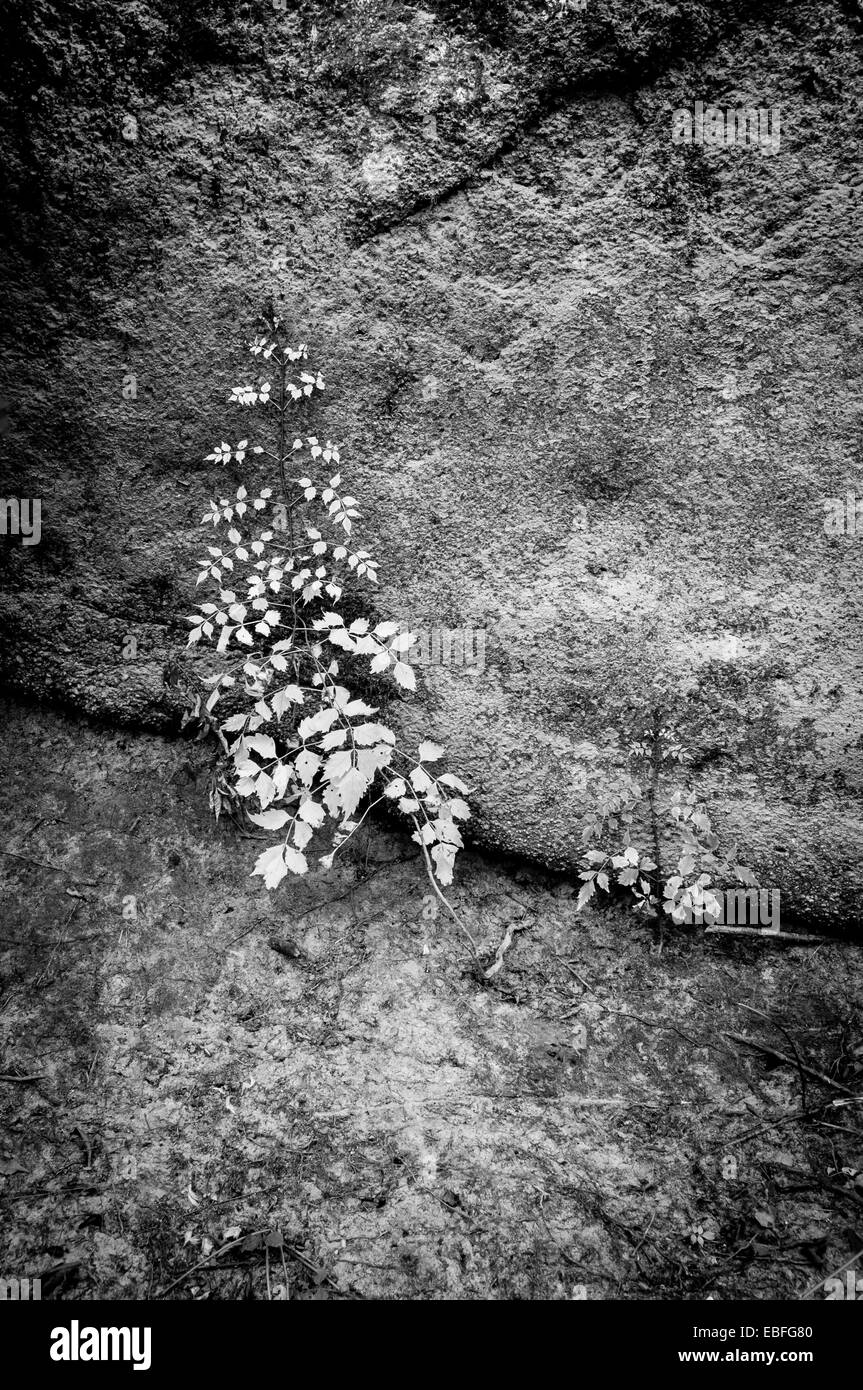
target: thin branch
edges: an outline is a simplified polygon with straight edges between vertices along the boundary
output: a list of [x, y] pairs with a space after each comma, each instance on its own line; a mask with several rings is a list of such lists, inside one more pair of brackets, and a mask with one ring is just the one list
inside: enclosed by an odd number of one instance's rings
[[212, 1257], [217, 1259], [227, 1252], [240, 1246], [248, 1239], [253, 1236], [265, 1236], [270, 1227], [263, 1230], [255, 1231], [224, 1244], [214, 1255], [210, 1254], [185, 1271], [166, 1287], [152, 1296], [157, 1299], [164, 1297], [186, 1279], [206, 1265]]
[[40, 861], [33, 858], [7, 849], [1, 851], [6, 856], [15, 858], [31, 865], [49, 870], [53, 872], [69, 872], [64, 867], [51, 864], [44, 861]]
[[467, 927], [463, 923], [455, 910], [440, 889], [435, 878], [431, 861], [427, 848], [422, 839], [421, 829], [415, 814], [411, 818], [415, 826], [423, 857], [428, 878], [433, 891], [449, 913], [469, 942], [474, 959], [477, 965], [481, 967], [477, 944]]
[[805, 1073], [805, 1069], [795, 1040], [789, 1031], [780, 1023], [761, 1010], [744, 1003], [740, 1006], [764, 1019], [780, 1030], [792, 1049], [798, 1067], [801, 1089], [801, 1103], [804, 1110], [808, 1107]]
[[655, 1020], [651, 1020], [624, 1010], [617, 1009], [604, 1003], [599, 997], [595, 988], [586, 982], [580, 974], [558, 953], [554, 953], [568, 971], [583, 987], [588, 993], [593, 994], [599, 1007], [606, 1012], [641, 1024], [645, 1026], [659, 1028], [673, 1032], [687, 1041], [696, 1045], [698, 1040], [675, 1026]]
[[521, 920], [516, 922], [508, 924], [504, 936], [495, 953], [495, 957], [491, 966], [483, 972], [486, 980], [493, 978], [502, 968], [504, 954], [511, 944], [515, 933], [526, 929], [530, 923], [526, 920]]
[[825, 1278], [819, 1280], [808, 1288], [804, 1293], [798, 1296], [798, 1301], [804, 1301], [810, 1298], [811, 1295], [824, 1288], [827, 1282], [832, 1279], [837, 1277], [848, 1269], [858, 1259], [863, 1255], [863, 1247]]
[[[736, 1033], [724, 1032], [723, 1036], [732, 1041], [760, 1051], [776, 1060], [792, 1067], [798, 1066], [794, 1059], [754, 1039]], [[823, 1073], [803, 1063], [799, 1063], [800, 1067], [810, 1076], [828, 1086], [840, 1091], [849, 1096], [856, 1096], [852, 1090]]]
[[[733, 1147], [750, 1139], [758, 1137], [795, 1120], [801, 1120], [816, 1117], [821, 1111], [841, 1107], [855, 1103], [855, 1097], [848, 1100], [834, 1099], [806, 1109], [800, 1109], [787, 1113], [764, 1125], [751, 1128], [742, 1134], [731, 1139], [723, 1139], [714, 1146], [721, 1149]], [[827, 1123], [822, 1121], [815, 1120], [815, 1123]]]
[[742, 935], [760, 938], [775, 943], [789, 942], [799, 944], [825, 945], [826, 937], [820, 936], [783, 932], [767, 932], [760, 928], [754, 927], [732, 926], [718, 926], [714, 925], [705, 929], [705, 935]]

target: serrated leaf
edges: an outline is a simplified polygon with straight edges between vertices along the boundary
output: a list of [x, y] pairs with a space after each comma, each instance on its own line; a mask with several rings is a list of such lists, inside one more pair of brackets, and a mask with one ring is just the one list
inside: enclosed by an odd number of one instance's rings
[[420, 762], [432, 762], [441, 758], [445, 751], [443, 747], [431, 741], [423, 741], [419, 746], [418, 752]]
[[304, 821], [313, 827], [316, 828], [323, 824], [326, 815], [324, 807], [319, 803], [308, 797], [301, 805], [298, 811], [298, 816]]
[[322, 758], [312, 750], [304, 749], [297, 756], [294, 763], [297, 773], [303, 783], [307, 786], [311, 785], [314, 777], [322, 764]]
[[348, 717], [367, 716], [377, 712], [377, 707], [368, 706], [363, 700], [356, 699], [351, 701], [344, 706], [344, 712]]
[[[393, 673], [398, 684], [404, 688], [415, 692], [416, 686], [416, 679], [414, 671], [412, 667], [402, 662], [396, 661], [393, 669]], [[372, 665], [374, 670], [374, 662]]]
[[260, 875], [264, 877], [265, 884], [268, 889], [272, 889], [278, 886], [287, 873], [285, 862], [285, 853], [283, 845], [276, 845], [264, 851], [257, 860], [251, 876]]
[[318, 734], [326, 732], [339, 717], [338, 709], [331, 707], [319, 710], [314, 716], [307, 717], [300, 723], [298, 731], [299, 736], [304, 742]]
[[284, 852], [284, 857], [287, 867], [292, 873], [300, 875], [306, 873], [308, 869], [308, 863], [303, 853], [291, 846], [286, 846]]
[[259, 813], [249, 813], [249, 819], [256, 824], [266, 829], [281, 829], [291, 818], [287, 811], [280, 809], [272, 809]]
[[297, 850], [304, 850], [313, 837], [314, 831], [313, 827], [309, 824], [302, 820], [297, 819], [294, 825], [293, 832], [294, 843]]
[[436, 844], [431, 850], [431, 856], [435, 865], [436, 876], [443, 887], [451, 884], [453, 880], [453, 870], [456, 850], [451, 844]]
[[370, 785], [371, 779], [356, 768], [351, 767], [337, 783], [340, 806], [346, 815], [351, 816]]
[[298, 686], [289, 685], [282, 690], [275, 693], [271, 698], [271, 705], [276, 715], [280, 717], [286, 713], [294, 703], [303, 703], [303, 693]]
[[351, 731], [355, 743], [361, 747], [367, 747], [380, 742], [395, 743], [395, 735], [390, 729], [380, 723], [368, 723], [354, 726]]
[[276, 746], [274, 740], [269, 735], [253, 734], [247, 738], [246, 743], [248, 747], [261, 754], [261, 756], [267, 759], [274, 759], [276, 756]]
[[421, 767], [415, 767], [409, 775], [409, 779], [415, 791], [421, 793], [427, 791], [433, 784], [432, 780], [428, 773]]
[[576, 910], [581, 910], [590, 899], [594, 896], [596, 889], [595, 880], [592, 878], [584, 883], [578, 895], [576, 907]]

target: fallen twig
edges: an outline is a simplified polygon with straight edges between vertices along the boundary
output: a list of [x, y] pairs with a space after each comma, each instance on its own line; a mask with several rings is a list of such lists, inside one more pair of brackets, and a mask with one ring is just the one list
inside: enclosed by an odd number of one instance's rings
[[96, 939], [101, 939], [111, 934], [110, 930], [109, 931], [80, 934], [72, 937], [65, 937], [52, 940], [28, 939], [19, 939], [4, 937], [0, 937], [0, 942], [18, 947], [26, 947], [36, 949], [50, 948], [69, 945], [74, 943]]
[[588, 992], [594, 995], [598, 1006], [605, 1012], [622, 1017], [649, 1027], [661, 1028], [673, 1032], [687, 1041], [696, 1045], [698, 1040], [673, 1025], [654, 1020], [650, 1020], [624, 1010], [617, 1009], [604, 1003], [598, 996], [597, 991], [559, 954], [555, 953], [556, 957], [582, 986]]
[[[334, 904], [340, 902], [358, 892], [373, 880], [378, 874], [391, 865], [408, 861], [412, 856], [397, 856], [374, 867], [360, 879], [349, 887], [345, 892], [334, 897], [313, 904], [291, 920], [290, 924], [292, 928], [296, 928], [297, 924], [310, 914], [319, 910], [328, 908]], [[235, 937], [224, 948], [219, 948], [221, 953], [225, 953], [237, 942], [243, 939], [256, 929], [260, 923], [256, 922], [251, 926]]]
[[4, 856], [13, 857], [31, 865], [49, 870], [53, 872], [68, 872], [68, 870], [61, 866], [57, 866], [46, 862], [37, 860], [29, 856], [7, 849], [2, 850]]
[[217, 1259], [227, 1252], [240, 1246], [252, 1236], [265, 1236], [270, 1228], [248, 1233], [223, 1245], [213, 1256], [212, 1252], [185, 1271], [170, 1284], [155, 1294], [153, 1298], [161, 1298], [165, 1296], [186, 1279], [206, 1265], [212, 1258]]
[[21, 1075], [11, 1074], [0, 1074], [0, 1082], [19, 1083], [32, 1083], [45, 1078], [43, 1074]]
[[529, 924], [526, 919], [508, 924], [504, 936], [495, 953], [494, 961], [483, 973], [486, 980], [490, 979], [499, 972], [503, 964], [503, 957], [512, 942], [514, 933], [524, 930]]
[[858, 1205], [863, 1206], [863, 1194], [851, 1188], [842, 1187], [841, 1185], [831, 1183], [823, 1179], [819, 1179], [819, 1183], [823, 1188], [852, 1201]]
[[630, 1101], [619, 1097], [600, 1098], [594, 1097], [579, 1097], [567, 1096], [564, 1103], [569, 1107], [579, 1108], [592, 1107], [608, 1107], [638, 1105], [643, 1103]]
[[[853, 1097], [849, 1099], [836, 1099], [824, 1102], [820, 1105], [787, 1113], [764, 1125], [753, 1128], [732, 1139], [723, 1139], [716, 1144], [716, 1148], [730, 1148], [751, 1138], [759, 1137], [772, 1129], [780, 1127], [789, 1122], [816, 1116], [820, 1111], [842, 1107], [855, 1103], [858, 1098]], [[863, 1096], [858, 1099], [863, 1102]]]
[[79, 1135], [84, 1145], [87, 1159], [85, 1167], [89, 1170], [92, 1166], [92, 1160], [93, 1144], [79, 1124], [72, 1129], [72, 1135]]
[[783, 932], [768, 932], [756, 927], [720, 926], [712, 926], [705, 929], [705, 935], [713, 935], [718, 934], [751, 936], [765, 939], [775, 943], [789, 942], [796, 944], [826, 944], [827, 938], [820, 936]]
[[808, 1102], [806, 1086], [805, 1071], [795, 1039], [785, 1026], [761, 1010], [744, 1003], [740, 1006], [770, 1023], [780, 1031], [787, 1040], [794, 1054], [800, 1078], [801, 1092], [801, 1104], [804, 1109], [808, 1109]]
[[724, 1032], [722, 1035], [734, 1042], [745, 1045], [760, 1051], [778, 1061], [793, 1067], [798, 1066], [810, 1076], [824, 1084], [840, 1091], [849, 1096], [856, 1095], [851, 1089], [836, 1081], [825, 1074], [774, 1049], [754, 1039], [731, 1032]]
[[802, 1294], [798, 1296], [798, 1301], [805, 1301], [813, 1294], [823, 1288], [826, 1283], [831, 1279], [836, 1278], [852, 1265], [859, 1258], [863, 1255], [863, 1247], [836, 1269], [812, 1285]]
[[[242, 1245], [252, 1237], [266, 1237], [272, 1228], [268, 1227], [262, 1230], [251, 1232], [227, 1243], [192, 1266], [162, 1290], [153, 1295], [154, 1298], [162, 1298], [192, 1275], [208, 1266], [211, 1260], [219, 1260], [221, 1256]], [[315, 1275], [317, 1280], [323, 1272], [306, 1256], [292, 1246], [284, 1245], [282, 1247]], [[327, 1283], [339, 1292], [344, 1292], [331, 1276], [325, 1275], [318, 1281]], [[217, 1264], [216, 1268], [228, 1268]]]

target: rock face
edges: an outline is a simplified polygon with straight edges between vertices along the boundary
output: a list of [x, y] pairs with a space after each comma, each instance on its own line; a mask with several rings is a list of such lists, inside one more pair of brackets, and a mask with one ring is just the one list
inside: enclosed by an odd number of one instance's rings
[[[408, 734], [435, 736], [472, 786], [480, 841], [569, 869], [579, 861], [581, 820], [602, 791], [631, 773], [629, 747], [655, 719], [688, 754], [682, 768], [662, 765], [658, 790], [697, 785], [722, 836], [766, 885], [783, 891], [783, 915], [848, 930], [861, 924], [860, 542], [852, 521], [859, 481], [860, 43], [853, 5], [466, 4], [318, 6], [85, 4], [11, 7], [2, 21], [12, 74], [2, 108], [7, 189], [1, 307], [11, 330], [0, 427], [2, 497], [41, 498], [41, 543], [2, 536], [2, 677], [12, 687], [110, 720], [170, 729], [176, 718], [162, 668], [182, 650], [207, 498], [269, 479], [259, 461], [221, 469], [203, 460], [214, 444], [257, 428], [226, 396], [250, 372], [245, 347], [270, 296], [329, 383], [301, 424], [340, 441], [346, 478], [363, 505], [363, 539], [382, 561], [378, 610], [428, 632], [470, 629], [481, 661], [425, 665], [420, 696], [391, 712]], [[759, 144], [696, 143], [698, 104], [763, 110]], [[657, 838], [664, 863], [677, 843]]]

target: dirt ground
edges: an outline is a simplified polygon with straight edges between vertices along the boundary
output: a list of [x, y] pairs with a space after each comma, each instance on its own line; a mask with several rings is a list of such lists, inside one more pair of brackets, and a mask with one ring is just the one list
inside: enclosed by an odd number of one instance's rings
[[679, 931], [658, 946], [649, 928], [617, 908], [575, 914], [575, 884], [526, 865], [464, 854], [453, 895], [470, 928], [491, 953], [511, 924], [519, 926], [494, 983], [480, 985], [454, 927], [435, 911], [414, 845], [378, 824], [348, 860], [271, 894], [249, 875], [256, 848], [230, 825], [215, 826], [206, 806], [210, 755], [203, 746], [99, 728], [54, 713], [4, 705], [0, 958], [0, 1276], [41, 1277], [43, 1298], [756, 1299], [824, 1296], [823, 1281], [863, 1250], [863, 1030], [861, 948], [845, 941], [798, 947]]

